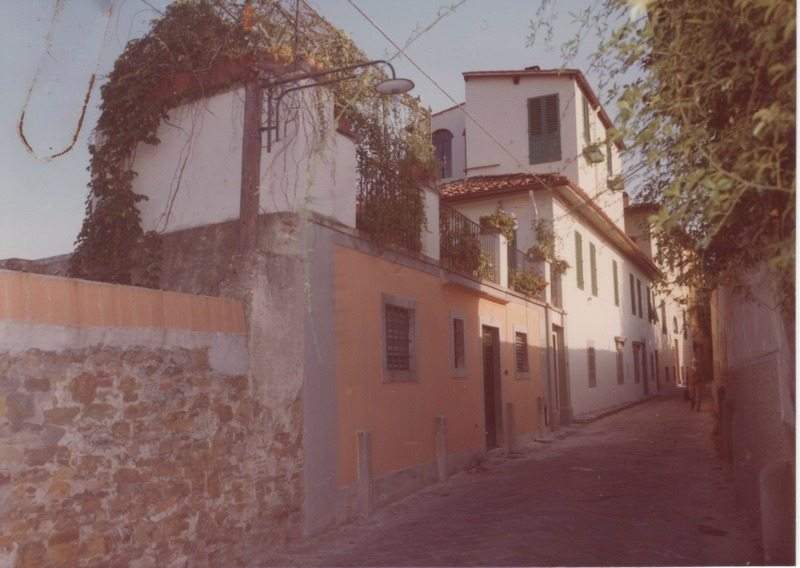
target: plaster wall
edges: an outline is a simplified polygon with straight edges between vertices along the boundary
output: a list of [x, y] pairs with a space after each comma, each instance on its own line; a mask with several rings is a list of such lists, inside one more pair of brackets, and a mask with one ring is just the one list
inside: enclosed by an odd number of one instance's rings
[[[578, 184], [578, 142], [576, 126], [576, 87], [570, 78], [543, 78], [521, 77], [518, 84], [514, 85], [512, 77], [471, 79], [465, 82], [466, 106], [470, 114], [490, 133], [491, 137], [469, 120], [466, 124], [467, 140], [467, 162], [470, 168], [470, 175], [491, 175], [521, 173], [551, 173], [563, 175]], [[527, 114], [527, 99], [550, 94], [558, 94], [561, 120], [561, 161], [534, 165], [529, 164], [529, 144]], [[498, 146], [497, 142], [501, 143], [507, 151]]]
[[[554, 227], [558, 254], [571, 265], [561, 278], [567, 325], [565, 331], [573, 412], [577, 416], [641, 398], [645, 395], [644, 372], [637, 384], [634, 379], [633, 342], [645, 343], [648, 354], [657, 348], [653, 325], [648, 322], [646, 288], [650, 283], [637, 266], [623, 255], [602, 235], [573, 215], [569, 215], [565, 206], [559, 200], [553, 200]], [[629, 274], [641, 280], [644, 317], [632, 313]], [[579, 289], [577, 283], [575, 231], [582, 235], [584, 287]], [[616, 337], [624, 338], [624, 384], [617, 384]], [[598, 295], [592, 295], [589, 244], [596, 247]], [[588, 370], [588, 347], [595, 347], [597, 385], [589, 387]], [[615, 305], [612, 261], [616, 261], [618, 269], [619, 305]], [[655, 393], [655, 382], [651, 379], [648, 388], [650, 393]]]
[[[240, 202], [244, 89], [238, 88], [172, 109], [157, 131], [160, 144], [154, 146], [142, 144], [137, 148], [133, 170], [138, 174], [133, 183], [134, 191], [149, 198], [139, 203], [143, 229], [168, 232], [238, 219]], [[351, 226], [355, 226], [355, 198], [357, 193], [354, 144], [351, 139], [336, 132], [334, 128], [333, 106], [328, 95], [320, 89], [312, 89], [296, 96], [288, 95], [281, 106], [281, 141], [274, 145], [271, 152], [262, 152], [261, 177], [261, 212], [297, 211], [307, 208]], [[324, 128], [320, 124], [318, 112], [322, 112]]]
[[444, 182], [466, 177], [467, 160], [466, 127], [466, 118], [462, 110], [463, 105], [455, 107], [433, 115], [431, 118], [431, 131], [434, 132], [440, 129], [447, 129], [453, 136], [451, 144], [452, 160], [452, 176], [440, 180]]
[[[544, 397], [544, 379], [541, 352], [545, 343], [541, 334], [542, 306], [514, 299], [505, 304], [482, 297], [473, 290], [444, 281], [437, 272], [425, 272], [346, 247], [337, 247], [334, 254], [336, 370], [339, 451], [337, 473], [338, 485], [343, 488], [356, 481], [356, 431], [369, 431], [372, 436], [372, 473], [378, 477], [435, 461], [435, 418], [444, 415], [447, 422], [447, 453], [460, 454], [485, 449], [481, 337], [481, 325], [497, 326], [500, 335], [502, 400], [513, 404], [516, 435], [531, 434], [538, 430], [537, 397]], [[381, 343], [382, 299], [386, 295], [415, 302], [418, 336], [415, 341], [417, 359], [416, 380], [409, 382], [387, 382], [383, 380]], [[451, 312], [465, 318], [466, 374], [456, 377], [451, 370], [450, 349]], [[513, 355], [514, 329], [528, 333], [530, 371], [527, 376], [516, 376]]]
[[711, 296], [711, 320], [713, 351], [713, 374], [712, 392], [719, 423], [723, 456], [732, 462], [737, 497], [755, 526], [760, 529], [766, 564], [793, 564], [795, 555], [795, 461], [796, 393], [793, 345], [789, 325], [793, 325], [792, 314], [784, 314], [778, 301], [778, 284], [766, 266], [757, 266], [745, 279], [745, 289], [736, 290], [728, 286], [718, 287]]
[[439, 194], [435, 187], [427, 187], [423, 189], [426, 223], [422, 230], [422, 248], [421, 252], [428, 257], [438, 260], [440, 257], [440, 236], [439, 219], [440, 205]]
[[[295, 537], [300, 524], [302, 451], [298, 425], [285, 421], [285, 398], [263, 372], [264, 361], [250, 356], [258, 330], [246, 325], [243, 304], [233, 300], [143, 289], [48, 276], [0, 271], [0, 494], [0, 563], [4, 566], [178, 566], [243, 566], [253, 564], [254, 551]], [[250, 304], [251, 314], [266, 320], [268, 315], [257, 301]], [[285, 373], [281, 360], [273, 359], [277, 372]]]

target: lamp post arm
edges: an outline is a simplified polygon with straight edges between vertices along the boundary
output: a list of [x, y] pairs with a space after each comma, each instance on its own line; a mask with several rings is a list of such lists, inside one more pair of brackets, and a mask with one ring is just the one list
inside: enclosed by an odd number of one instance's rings
[[[392, 79], [396, 79], [396, 73], [394, 68], [391, 63], [385, 60], [372, 60], [372, 61], [354, 64], [333, 69], [290, 77], [276, 81], [271, 81], [267, 80], [262, 82], [262, 86], [269, 89], [278, 86], [297, 81], [309, 79], [314, 79], [345, 71], [350, 71], [366, 67], [381, 65], [386, 65], [391, 72]], [[329, 82], [338, 82], [337, 80]]]

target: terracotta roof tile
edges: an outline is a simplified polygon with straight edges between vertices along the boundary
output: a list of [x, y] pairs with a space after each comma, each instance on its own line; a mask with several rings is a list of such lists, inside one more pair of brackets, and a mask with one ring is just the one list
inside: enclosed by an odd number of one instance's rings
[[477, 176], [462, 179], [444, 184], [439, 188], [441, 199], [445, 201], [455, 201], [461, 199], [470, 199], [504, 193], [550, 188], [560, 185], [565, 185], [570, 182], [563, 176], [554, 174], [505, 174], [507, 175]]

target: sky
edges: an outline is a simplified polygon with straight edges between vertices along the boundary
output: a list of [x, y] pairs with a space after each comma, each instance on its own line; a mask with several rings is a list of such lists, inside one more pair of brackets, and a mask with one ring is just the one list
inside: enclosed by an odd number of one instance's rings
[[[88, 143], [99, 115], [100, 87], [129, 40], [146, 34], [150, 22], [170, 1], [166, 0], [3, 0], [0, 4], [0, 87], [3, 98], [0, 116], [0, 257], [39, 258], [71, 252], [83, 219], [89, 167]], [[562, 63], [558, 50], [527, 46], [527, 37], [541, 0], [354, 0], [399, 46], [433, 22], [442, 11], [458, 6], [406, 49], [409, 56], [443, 88], [443, 93], [401, 56], [393, 61], [399, 74], [416, 82], [415, 94], [435, 112], [464, 101], [463, 72], [469, 70], [512, 69], [535, 65], [558, 68]], [[395, 56], [394, 48], [345, 0], [310, 0], [310, 4], [332, 23], [346, 32], [372, 59]], [[576, 27], [570, 15], [591, 0], [559, 0], [559, 17], [554, 23], [556, 37], [570, 37]], [[92, 75], [98, 77], [91, 89], [83, 123], [73, 147], [60, 157], [48, 158], [71, 147]], [[585, 68], [586, 58], [594, 43], [590, 39], [572, 66]], [[25, 147], [20, 129], [31, 148]]]

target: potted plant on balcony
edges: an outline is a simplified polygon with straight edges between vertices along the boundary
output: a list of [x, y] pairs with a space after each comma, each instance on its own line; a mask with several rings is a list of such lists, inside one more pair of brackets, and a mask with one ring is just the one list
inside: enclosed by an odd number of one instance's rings
[[599, 143], [594, 143], [588, 145], [584, 147], [583, 151], [583, 155], [587, 162], [591, 164], [596, 164], [601, 163], [605, 160], [605, 156], [601, 148]]
[[536, 296], [542, 293], [547, 285], [546, 280], [542, 277], [529, 270], [522, 270], [514, 273], [511, 278], [510, 287], [519, 292], [528, 296]]
[[569, 267], [569, 263], [561, 258], [556, 258], [551, 261], [551, 269], [555, 275], [560, 275], [564, 274]]
[[497, 232], [505, 236], [508, 241], [513, 240], [515, 231], [518, 227], [518, 223], [515, 215], [498, 208], [493, 214], [480, 217], [479, 222], [482, 232], [487, 233]]
[[612, 176], [607, 179], [607, 185], [608, 189], [615, 192], [619, 192], [624, 191], [624, 179], [622, 175], [615, 175], [617, 176]]

